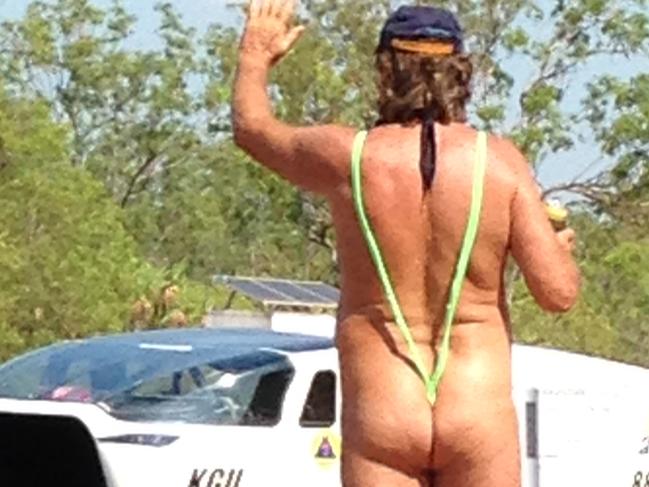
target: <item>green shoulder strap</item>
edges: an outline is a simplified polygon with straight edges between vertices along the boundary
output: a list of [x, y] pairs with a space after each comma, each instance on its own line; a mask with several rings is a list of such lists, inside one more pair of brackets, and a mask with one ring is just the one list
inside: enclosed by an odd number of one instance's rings
[[352, 188], [355, 207], [361, 228], [397, 326], [406, 341], [413, 363], [424, 381], [429, 402], [434, 405], [437, 398], [437, 389], [445, 370], [449, 355], [451, 331], [471, 256], [477, 236], [482, 209], [487, 156], [487, 133], [478, 132], [477, 151], [474, 172], [471, 207], [467, 225], [460, 254], [451, 288], [447, 305], [441, 344], [438, 348], [436, 367], [432, 375], [428, 374], [419, 350], [415, 342], [400, 305], [393, 286], [380, 248], [365, 210], [362, 182], [362, 156], [368, 132], [363, 130], [356, 135], [352, 153]]

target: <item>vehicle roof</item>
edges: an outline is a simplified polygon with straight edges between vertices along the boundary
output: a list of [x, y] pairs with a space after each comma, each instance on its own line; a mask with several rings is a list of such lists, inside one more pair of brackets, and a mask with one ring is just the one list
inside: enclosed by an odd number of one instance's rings
[[64, 372], [71, 362], [81, 360], [92, 361], [93, 367], [105, 367], [111, 364], [128, 363], [134, 361], [148, 364], [147, 370], [161, 373], [184, 369], [202, 364], [215, 364], [224, 369], [243, 370], [277, 360], [277, 354], [296, 354], [302, 352], [331, 349], [334, 345], [331, 338], [274, 332], [270, 330], [225, 328], [214, 329], [202, 328], [144, 331], [102, 336], [58, 343], [23, 354], [3, 364], [0, 368], [2, 374], [10, 374], [17, 368], [28, 370], [44, 368], [47, 374], [52, 374], [58, 370]]
[[333, 340], [329, 338], [288, 333], [278, 333], [271, 330], [238, 328], [186, 328], [182, 329], [151, 330], [94, 337], [73, 341], [63, 342], [54, 346], [79, 345], [79, 344], [111, 347], [115, 346], [136, 347], [146, 344], [175, 347], [191, 347], [198, 350], [219, 349], [230, 346], [240, 349], [252, 349], [266, 348], [286, 352], [298, 352], [320, 350], [333, 347]]

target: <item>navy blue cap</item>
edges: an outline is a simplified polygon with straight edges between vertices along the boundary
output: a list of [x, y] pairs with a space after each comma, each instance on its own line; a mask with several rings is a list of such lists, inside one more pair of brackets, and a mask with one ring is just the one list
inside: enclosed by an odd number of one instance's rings
[[456, 17], [448, 10], [433, 7], [419, 6], [402, 6], [389, 17], [382, 31], [379, 48], [384, 49], [390, 48], [393, 39], [404, 39], [408, 40], [431, 39], [448, 41], [455, 43], [455, 52], [462, 52], [464, 48], [463, 43], [463, 32]]

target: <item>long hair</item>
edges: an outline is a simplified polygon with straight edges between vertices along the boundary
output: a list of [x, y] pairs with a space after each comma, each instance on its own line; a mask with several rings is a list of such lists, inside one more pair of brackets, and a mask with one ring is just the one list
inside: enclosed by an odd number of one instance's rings
[[455, 122], [467, 122], [466, 105], [471, 96], [470, 86], [473, 73], [473, 67], [468, 54], [454, 54], [442, 56], [435, 56], [387, 49], [377, 52], [377, 67], [379, 75], [379, 120], [377, 125], [395, 123], [408, 125], [422, 122], [421, 151], [421, 167], [424, 189], [429, 191], [434, 180], [436, 164], [435, 122], [446, 125]]

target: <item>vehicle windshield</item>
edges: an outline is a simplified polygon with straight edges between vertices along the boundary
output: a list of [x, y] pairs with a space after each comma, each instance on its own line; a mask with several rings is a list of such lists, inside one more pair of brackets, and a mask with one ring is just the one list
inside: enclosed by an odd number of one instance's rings
[[27, 400], [46, 400], [95, 403], [117, 418], [130, 421], [163, 422], [178, 422], [202, 424], [272, 426], [279, 421], [285, 392], [294, 374], [293, 366], [284, 354], [258, 347], [241, 347], [233, 346], [197, 348], [192, 346], [142, 343], [129, 345], [93, 344], [80, 342], [54, 346], [20, 357], [0, 367], [0, 397]]

